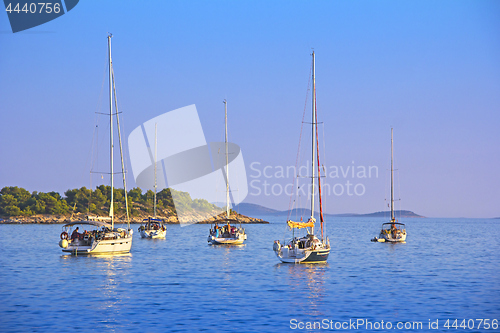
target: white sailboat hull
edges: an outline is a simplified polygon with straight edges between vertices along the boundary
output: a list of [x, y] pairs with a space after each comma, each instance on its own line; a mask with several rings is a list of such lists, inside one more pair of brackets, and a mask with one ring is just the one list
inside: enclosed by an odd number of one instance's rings
[[372, 241], [392, 243], [402, 243], [406, 242], [407, 234], [406, 229], [404, 224], [392, 220], [392, 222], [384, 223], [378, 237], [375, 237]]
[[247, 234], [240, 234], [236, 237], [227, 237], [229, 238], [221, 237], [209, 236], [207, 240], [207, 241], [213, 245], [242, 245], [247, 238]]
[[406, 241], [406, 233], [402, 233], [395, 236], [395, 237], [391, 234], [387, 234], [381, 233], [378, 238], [377, 241], [379, 242], [398, 243], [402, 243]]
[[284, 263], [315, 263], [326, 262], [328, 258], [330, 252], [330, 248], [312, 249], [290, 249], [286, 247], [275, 252], [276, 256]]
[[75, 255], [94, 254], [108, 254], [129, 253], [131, 248], [132, 242], [132, 235], [128, 235], [128, 236], [109, 239], [94, 240], [89, 244], [85, 242], [78, 240], [74, 240], [73, 242], [69, 243], [67, 247], [61, 250], [66, 253], [70, 253]]
[[317, 263], [326, 262], [330, 253], [330, 246], [328, 238], [326, 242], [322, 242], [316, 237], [312, 235], [308, 235], [299, 239], [295, 238], [283, 246], [278, 240], [274, 242], [273, 249], [277, 257], [284, 263]]
[[166, 238], [166, 230], [160, 230], [162, 229], [158, 230], [140, 230], [140, 232], [141, 238], [158, 239], [162, 239]]

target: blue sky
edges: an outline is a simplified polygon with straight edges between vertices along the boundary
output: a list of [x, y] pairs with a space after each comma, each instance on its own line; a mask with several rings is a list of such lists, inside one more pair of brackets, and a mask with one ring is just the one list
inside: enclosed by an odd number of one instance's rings
[[[0, 15], [0, 100], [2, 131], [1, 139], [0, 186], [20, 186], [32, 191], [59, 191], [89, 185], [89, 154], [97, 110], [106, 113], [107, 90], [104, 82], [107, 32], [113, 32], [113, 58], [120, 109], [123, 113], [125, 137], [137, 126], [162, 113], [195, 103], [208, 142], [223, 139], [223, 98], [228, 99], [230, 140], [241, 146], [250, 181], [255, 180], [246, 201], [278, 209], [288, 209], [288, 195], [256, 195], [264, 180], [284, 187], [291, 179], [257, 177], [255, 168], [294, 166], [311, 65], [311, 47], [316, 53], [318, 111], [326, 165], [340, 167], [377, 166], [379, 177], [361, 178], [348, 176], [324, 180], [331, 185], [362, 184], [364, 195], [330, 194], [325, 197], [325, 211], [331, 213], [365, 213], [384, 210], [387, 198], [390, 161], [390, 128], [394, 127], [398, 208], [412, 210], [422, 215], [436, 217], [499, 217], [500, 187], [499, 165], [500, 161], [500, 3], [495, 1], [95, 1], [85, 0], [62, 17], [24, 32], [12, 34], [6, 13]], [[305, 128], [303, 137], [308, 140], [310, 133]], [[135, 186], [130, 171], [127, 180]]]

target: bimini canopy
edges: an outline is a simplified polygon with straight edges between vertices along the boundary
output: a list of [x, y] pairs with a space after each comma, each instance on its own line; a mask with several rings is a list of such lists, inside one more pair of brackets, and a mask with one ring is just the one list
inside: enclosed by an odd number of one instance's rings
[[64, 225], [64, 227], [78, 225], [90, 225], [100, 227], [106, 227], [111, 229], [112, 225], [105, 222], [99, 221], [73, 221], [75, 222], [71, 222]]
[[225, 218], [221, 219], [218, 219], [212, 222], [213, 223], [218, 224], [229, 223], [233, 222], [231, 223], [236, 223], [240, 222], [236, 219], [230, 219]]
[[161, 219], [147, 218], [142, 220], [144, 221], [142, 222], [149, 222], [147, 221], [156, 222], [163, 222], [163, 220]]
[[292, 229], [293, 228], [301, 229], [302, 228], [310, 227], [314, 227], [315, 220], [314, 218], [310, 218], [307, 222], [296, 222], [289, 220], [287, 222], [288, 226]]
[[388, 226], [393, 224], [396, 225], [405, 226], [405, 224], [396, 222], [389, 222], [387, 223], [383, 223], [383, 226]]

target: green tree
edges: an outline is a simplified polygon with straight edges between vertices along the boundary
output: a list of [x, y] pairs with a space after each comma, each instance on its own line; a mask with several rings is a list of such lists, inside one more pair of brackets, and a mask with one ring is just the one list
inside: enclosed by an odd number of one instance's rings
[[25, 216], [30, 216], [34, 214], [31, 210], [29, 206], [25, 208], [22, 213]]
[[11, 206], [7, 206], [5, 209], [5, 213], [10, 216], [18, 216], [22, 214], [22, 212], [19, 207], [12, 205]]
[[138, 187], [131, 189], [128, 193], [128, 197], [131, 202], [140, 202], [142, 198], [142, 190], [139, 188]]
[[170, 189], [168, 188], [167, 188], [157, 193], [157, 196], [158, 202], [162, 201], [162, 206], [165, 208], [172, 208], [175, 206], [174, 205]]
[[37, 197], [34, 198], [35, 202], [31, 207], [31, 208], [35, 213], [40, 214], [44, 214], [46, 206], [44, 201], [38, 199], [38, 195], [37, 193]]
[[0, 192], [3, 195], [9, 194], [13, 196], [17, 201], [20, 205], [24, 203], [31, 197], [31, 193], [23, 188], [20, 188], [16, 186], [12, 187], [4, 187]]
[[154, 203], [154, 192], [152, 190], [148, 190], [143, 196], [143, 203], [144, 203], [148, 205], [153, 205]]
[[96, 188], [93, 192], [91, 196], [91, 198], [90, 211], [95, 214], [101, 214], [105, 212], [107, 204], [107, 199], [105, 195], [103, 194], [99, 188]]
[[17, 206], [17, 201], [15, 197], [13, 195], [9, 194], [2, 194], [2, 196], [0, 198], [0, 207], [4, 208], [8, 206]]
[[208, 212], [210, 211], [215, 207], [206, 200], [202, 199], [194, 199], [192, 203], [192, 208], [199, 211]]

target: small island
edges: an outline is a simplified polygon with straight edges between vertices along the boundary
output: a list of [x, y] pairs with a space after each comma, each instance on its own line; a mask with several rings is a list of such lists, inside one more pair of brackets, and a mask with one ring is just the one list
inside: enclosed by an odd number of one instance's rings
[[[240, 214], [232, 210], [231, 209], [230, 215], [230, 219], [235, 222], [237, 223], [246, 224], [269, 224], [269, 222], [262, 220], [262, 219], [249, 217], [245, 215]], [[222, 213], [220, 214], [212, 217], [203, 221], [198, 222], [198, 224], [213, 224], [217, 219], [217, 221], [224, 220], [226, 217], [226, 213]]]
[[[108, 216], [111, 186], [99, 185], [94, 191], [84, 187], [77, 189], [67, 190], [64, 197], [57, 192], [44, 193], [35, 191], [31, 192], [19, 187], [4, 187], [0, 192], [0, 223], [9, 224], [59, 224], [77, 221], [86, 220], [88, 216], [98, 216], [103, 217]], [[149, 190], [142, 194], [141, 188], [135, 188], [127, 192], [127, 196], [129, 208], [130, 223], [143, 223], [143, 220], [153, 216], [154, 210], [154, 192]], [[191, 199], [189, 193], [179, 192], [177, 198], [182, 197], [183, 210], [188, 208], [195, 217], [200, 212], [213, 217], [197, 222], [201, 224], [209, 224], [216, 220], [223, 209], [202, 199]], [[157, 218], [163, 219], [166, 224], [179, 224], [173, 200], [171, 195], [175, 190], [167, 188], [157, 193]], [[124, 190], [114, 188], [114, 210], [116, 223], [126, 223], [125, 199]], [[243, 224], [265, 224], [270, 223], [261, 219], [249, 217], [231, 210], [231, 218]]]

